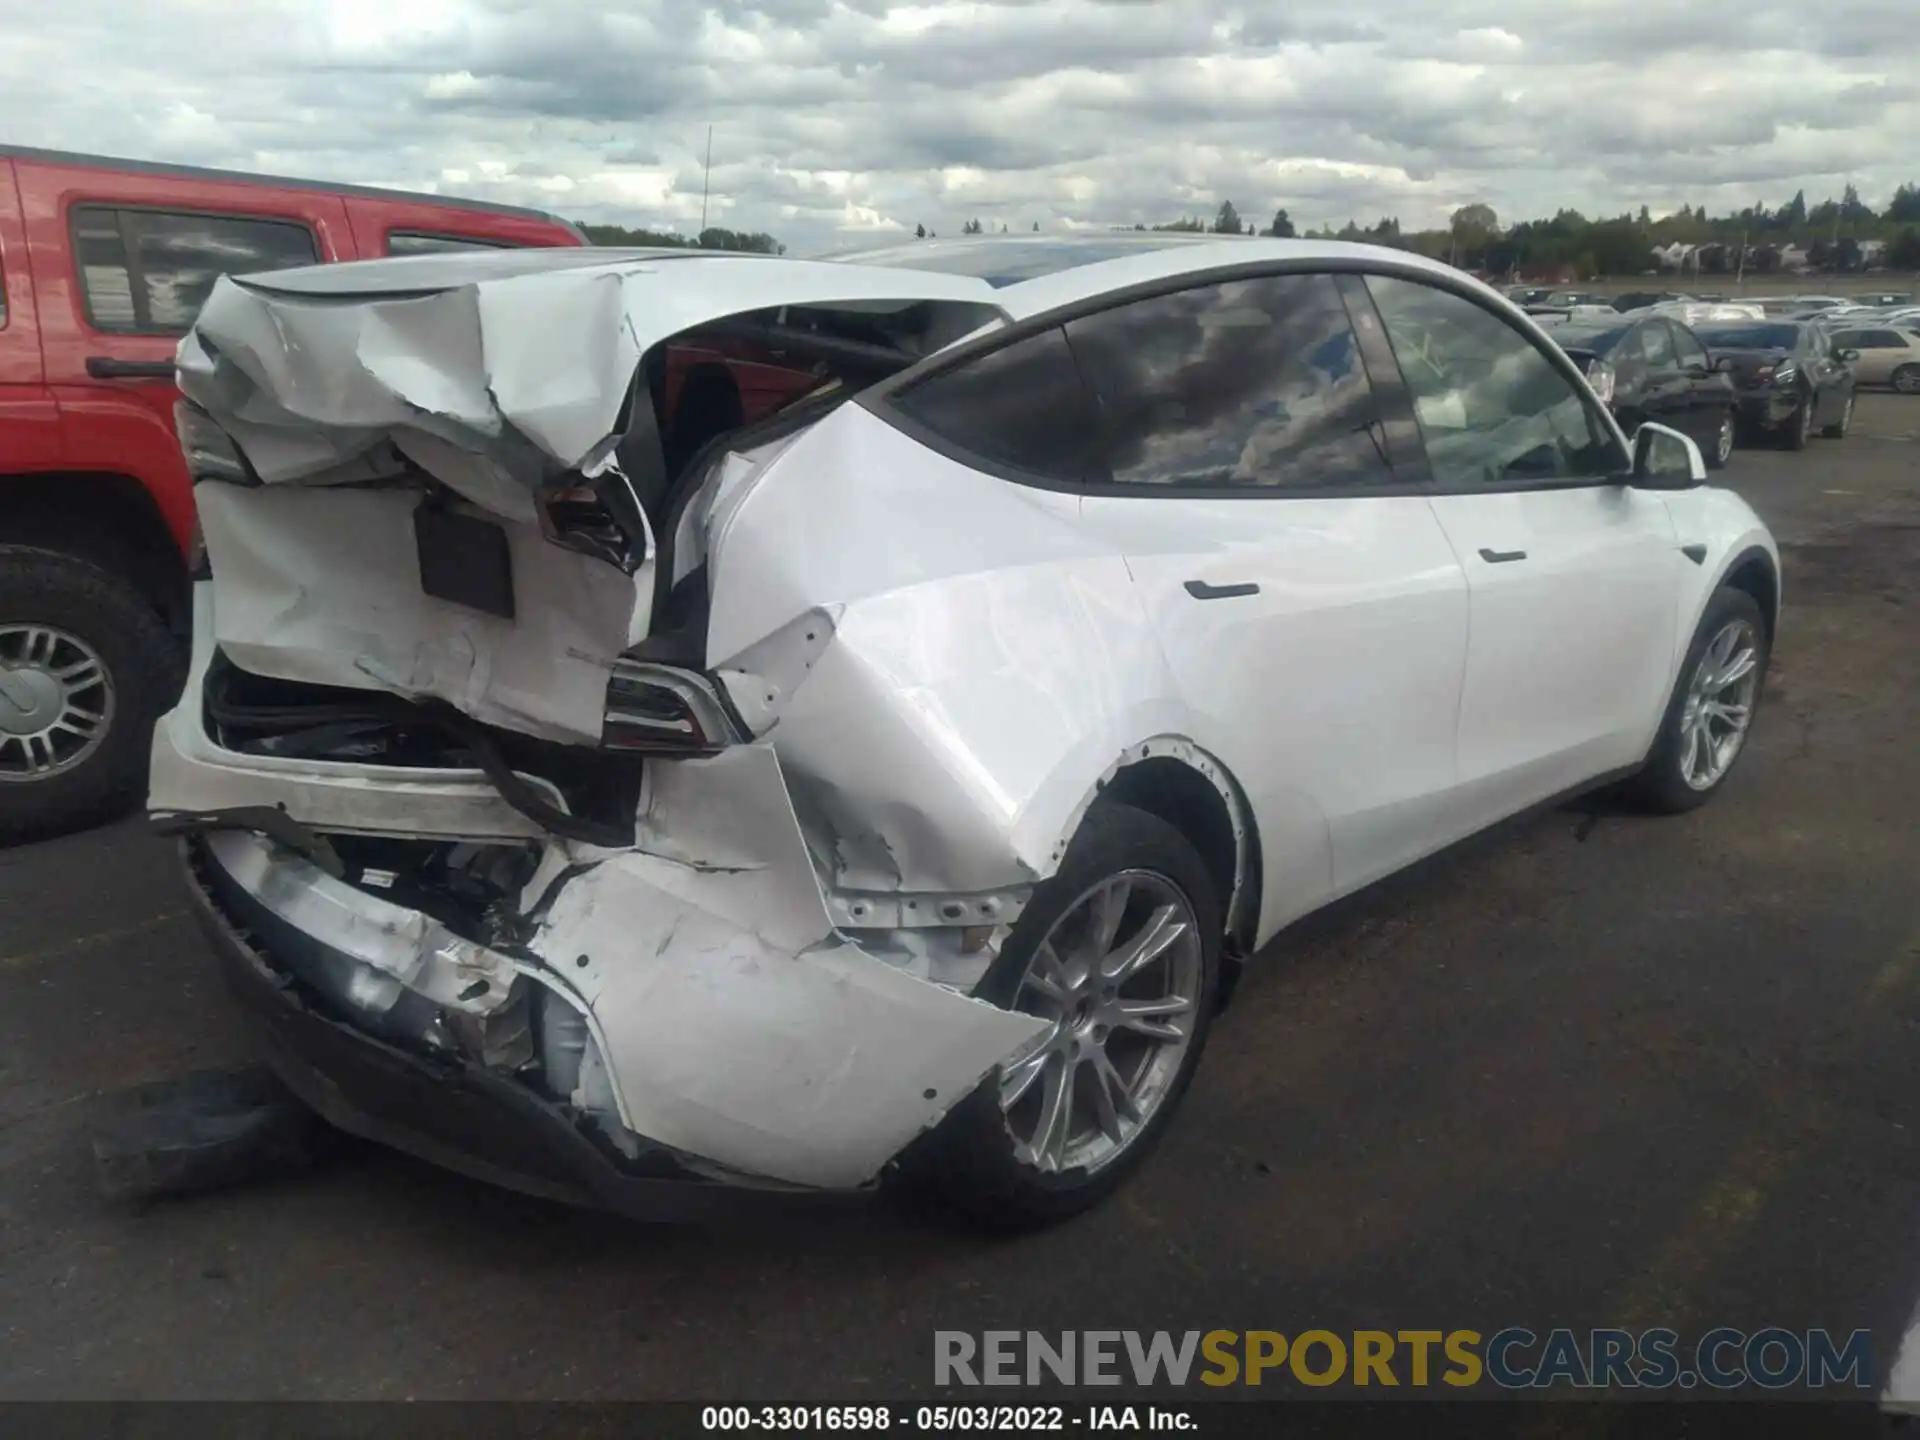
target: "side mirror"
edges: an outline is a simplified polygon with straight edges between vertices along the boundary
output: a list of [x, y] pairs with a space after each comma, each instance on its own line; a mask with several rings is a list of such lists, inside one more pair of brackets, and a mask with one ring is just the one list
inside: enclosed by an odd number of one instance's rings
[[1841, 361], [1852, 362], [1861, 358], [1861, 353], [1858, 349], [1848, 348], [1837, 351], [1837, 356]]
[[1735, 369], [1734, 362], [1731, 357], [1721, 357], [1714, 364], [1714, 369], [1723, 372], [1731, 372]]
[[1678, 490], [1703, 485], [1707, 479], [1707, 470], [1702, 452], [1691, 438], [1674, 429], [1654, 423], [1644, 423], [1635, 433], [1633, 444], [1633, 485], [1645, 489]]

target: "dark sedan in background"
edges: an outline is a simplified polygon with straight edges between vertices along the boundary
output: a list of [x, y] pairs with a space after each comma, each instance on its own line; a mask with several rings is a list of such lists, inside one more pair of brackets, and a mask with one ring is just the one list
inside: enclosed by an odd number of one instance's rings
[[1611, 409], [1629, 434], [1649, 420], [1693, 436], [1710, 467], [1724, 466], [1734, 448], [1737, 395], [1728, 375], [1715, 369], [1708, 350], [1688, 326], [1663, 315], [1636, 316], [1630, 312], [1610, 321], [1571, 320], [1546, 332], [1586, 373], [1597, 394]]
[[1708, 322], [1699, 326], [1696, 332], [1712, 353], [1717, 368], [1730, 377], [1738, 397], [1740, 420], [1749, 433], [1771, 435], [1791, 449], [1803, 449], [1816, 430], [1830, 438], [1841, 438], [1850, 426], [1854, 404], [1855, 376], [1850, 363], [1859, 353], [1851, 349], [1835, 349], [1825, 327], [1789, 320]]

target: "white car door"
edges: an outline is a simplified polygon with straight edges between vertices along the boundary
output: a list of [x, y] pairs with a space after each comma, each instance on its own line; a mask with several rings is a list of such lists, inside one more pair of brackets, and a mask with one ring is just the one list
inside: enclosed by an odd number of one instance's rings
[[1418, 437], [1409, 423], [1392, 435], [1334, 276], [1297, 274], [1195, 284], [1070, 320], [1063, 330], [1101, 416], [1101, 456], [1081, 508], [1084, 524], [1124, 554], [1186, 709], [1189, 736], [1224, 762], [1249, 795], [1263, 850], [1263, 932], [1423, 855], [1440, 843], [1439, 809], [1454, 786], [1455, 721], [1465, 655], [1467, 596], [1462, 571], [1422, 493], [1389, 460], [1396, 446], [1418, 458]]
[[1432, 508], [1465, 571], [1470, 597], [1469, 644], [1459, 716], [1456, 804], [1449, 827], [1459, 835], [1643, 758], [1669, 691], [1683, 573], [1692, 562], [1678, 548], [1670, 513], [1660, 496], [1623, 484], [1631, 461], [1587, 394], [1535, 340], [1475, 298], [1417, 280], [1376, 275], [1366, 281], [1411, 393], [1433, 471]]

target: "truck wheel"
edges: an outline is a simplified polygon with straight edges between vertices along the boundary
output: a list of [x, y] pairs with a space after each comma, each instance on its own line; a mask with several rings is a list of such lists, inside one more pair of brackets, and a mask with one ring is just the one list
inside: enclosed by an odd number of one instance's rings
[[0, 842], [65, 832], [107, 817], [137, 799], [144, 787], [152, 727], [179, 692], [184, 666], [178, 645], [154, 609], [130, 585], [91, 563], [52, 551], [0, 545]]

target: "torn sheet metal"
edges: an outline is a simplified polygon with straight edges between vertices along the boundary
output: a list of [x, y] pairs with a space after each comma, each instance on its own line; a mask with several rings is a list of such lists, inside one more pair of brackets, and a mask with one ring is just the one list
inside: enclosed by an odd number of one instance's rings
[[[727, 317], [784, 305], [902, 305], [930, 299], [994, 305], [992, 287], [972, 277], [738, 256], [548, 252], [502, 256], [454, 255], [302, 269], [219, 281], [177, 354], [179, 387], [229, 432], [263, 482], [324, 484], [365, 476], [368, 459], [394, 443], [475, 504], [512, 517], [523, 502], [513, 490], [531, 491], [570, 471], [594, 472], [611, 455], [641, 357], [651, 346], [683, 330]], [[481, 460], [477, 464], [433, 466], [424, 452], [437, 441]]]
[[[1191, 733], [1192, 726], [1122, 556], [1078, 526], [1079, 497], [1005, 482], [928, 450], [858, 404], [838, 408], [775, 458], [715, 518], [708, 654], [721, 669], [800, 674], [790, 655], [805, 663], [804, 679], [781, 694], [771, 738], [832, 891], [980, 895], [1022, 890], [1056, 869], [1072, 817], [1113, 760], [1143, 735]], [[823, 611], [836, 620], [830, 645], [812, 656], [793, 618]]]
[[1048, 1021], [1003, 1010], [920, 979], [835, 937], [775, 756], [763, 742], [705, 760], [663, 764], [641, 831], [641, 851], [613, 856], [561, 888], [534, 943], [585, 997], [606, 1036], [606, 1055], [640, 1135], [747, 1173], [809, 1186], [842, 1187], [863, 1184], [1001, 1062], [1047, 1029]]
[[252, 673], [289, 680], [444, 700], [479, 721], [557, 741], [592, 744], [601, 740], [610, 667], [652, 604], [652, 564], [630, 577], [601, 560], [549, 543], [535, 525], [502, 523], [512, 560], [518, 616], [509, 620], [423, 593], [412, 517], [421, 495], [412, 489], [313, 490], [299, 487], [244, 488], [208, 481], [196, 487], [196, 502], [214, 577], [213, 638], [235, 664]]
[[[241, 754], [217, 746], [205, 731], [200, 699], [214, 649], [214, 585], [202, 581], [194, 587], [193, 655], [181, 702], [156, 724], [151, 751], [148, 807], [152, 812], [203, 812], [263, 806], [279, 809], [304, 826], [327, 832], [453, 840], [545, 840], [551, 837], [534, 821], [511, 806], [479, 770], [414, 768]], [[521, 780], [545, 792], [554, 805], [564, 805], [560, 792], [546, 780], [521, 773]]]

